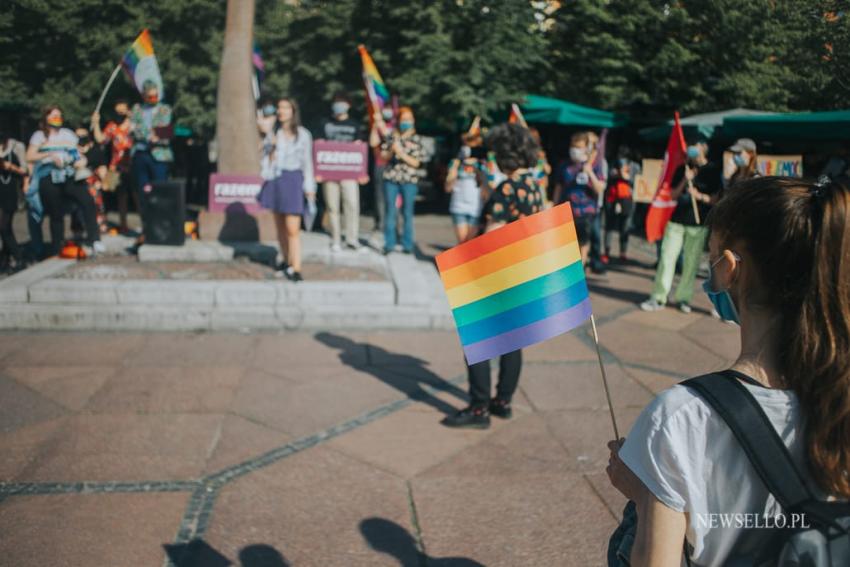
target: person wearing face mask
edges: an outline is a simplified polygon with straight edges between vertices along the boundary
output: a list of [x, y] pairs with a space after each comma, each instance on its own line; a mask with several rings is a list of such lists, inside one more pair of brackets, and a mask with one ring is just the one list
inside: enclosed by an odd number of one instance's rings
[[[101, 233], [107, 232], [106, 213], [103, 196], [103, 180], [106, 176], [107, 170], [107, 157], [103, 147], [91, 135], [85, 124], [74, 130], [79, 140], [78, 150], [86, 158], [87, 166], [84, 170], [80, 170], [75, 177], [80, 181], [84, 181], [95, 203], [97, 220]], [[73, 222], [76, 218], [76, 223], [72, 222], [72, 227], [81, 227], [80, 216], [76, 214], [71, 216]], [[75, 232], [79, 232], [78, 228]]]
[[598, 197], [605, 190], [606, 176], [600, 163], [595, 163], [595, 155], [588, 132], [577, 132], [570, 138], [569, 163], [561, 169], [560, 179], [555, 188], [553, 199], [555, 205], [570, 201], [583, 263], [586, 267], [590, 265], [595, 274], [605, 270], [599, 261], [589, 264], [589, 254], [593, 232], [593, 225], [599, 212]]
[[[682, 269], [674, 300], [682, 313], [690, 313], [696, 275], [709, 231], [703, 224], [713, 204], [723, 195], [719, 169], [706, 158], [707, 144], [701, 142], [687, 147], [687, 161], [675, 171], [672, 180], [672, 199], [676, 204], [673, 214], [665, 229], [652, 294], [640, 306], [643, 311], [658, 311], [665, 307], [672, 287], [678, 256], [682, 253]], [[694, 212], [695, 207], [698, 212], [698, 219]]]
[[373, 241], [376, 237], [383, 238], [382, 232], [386, 215], [384, 185], [384, 174], [388, 161], [381, 149], [382, 144], [389, 139], [391, 130], [389, 126], [392, 122], [394, 117], [392, 108], [386, 107], [373, 113], [369, 139], [369, 144], [372, 149], [373, 159], [373, 173], [372, 177], [373, 187], [373, 215], [374, 219], [373, 232]]
[[753, 139], [743, 138], [738, 140], [727, 150], [731, 153], [731, 157], [724, 166], [724, 181], [726, 186], [730, 186], [736, 183], [759, 176], [760, 175], [757, 168], [757, 147]]
[[136, 192], [143, 193], [146, 186], [151, 183], [165, 180], [168, 175], [168, 168], [173, 159], [173, 153], [170, 146], [170, 141], [173, 134], [172, 121], [172, 110], [170, 106], [161, 102], [158, 85], [152, 81], [145, 81], [143, 85], [143, 104], [136, 104], [130, 113], [131, 133], [133, 140], [132, 153], [132, 169]]
[[141, 211], [138, 193], [132, 190], [133, 183], [130, 177], [130, 171], [131, 163], [130, 152], [133, 146], [133, 140], [131, 133], [130, 107], [126, 100], [120, 99], [114, 105], [115, 119], [108, 122], [105, 127], [101, 130], [99, 113], [94, 113], [91, 118], [91, 125], [93, 137], [98, 144], [106, 144], [109, 149], [109, 157], [106, 174], [103, 180], [104, 190], [114, 192], [116, 196], [119, 215], [119, 232], [126, 233], [128, 229], [127, 219], [128, 209], [128, 199], [132, 197], [136, 210]]
[[[344, 214], [345, 236], [345, 244], [348, 249], [359, 251], [366, 251], [361, 246], [359, 240], [360, 191], [359, 185], [368, 182], [368, 177], [357, 179], [348, 179], [337, 181], [324, 181], [322, 185], [324, 201], [329, 213], [332, 240], [331, 251], [336, 252], [342, 251], [340, 208], [341, 204]], [[362, 126], [350, 116], [350, 99], [343, 93], [338, 93], [333, 96], [332, 109], [333, 117], [323, 125], [324, 138], [329, 141], [342, 142], [362, 141], [365, 137]], [[317, 182], [323, 182], [318, 177]]]
[[[784, 449], [798, 475], [789, 475], [782, 492], [790, 485], [828, 513], [824, 500], [850, 501], [850, 327], [850, 188], [824, 177], [813, 183], [786, 177], [763, 177], [748, 180], [732, 186], [708, 216], [710, 276], [704, 286], [721, 317], [740, 324], [740, 354], [731, 367], [703, 383], [706, 393], [717, 393], [726, 383], [761, 408], [771, 440]], [[736, 522], [730, 525], [704, 521], [709, 514], [775, 519], [807, 508], [783, 509], [758, 473], [724, 417], [697, 391], [682, 383], [660, 393], [640, 415], [625, 440], [611, 441], [608, 474], [611, 484], [631, 501], [637, 520], [633, 547], [619, 546], [632, 565], [683, 565], [683, 548], [692, 565], [846, 565], [846, 544], [800, 562], [777, 561], [789, 534], [764, 524]]]
[[478, 235], [479, 219], [483, 202], [483, 196], [487, 191], [487, 172], [483, 163], [473, 155], [470, 138], [464, 134], [458, 157], [449, 163], [445, 184], [445, 191], [451, 195], [449, 210], [452, 218], [457, 240], [459, 244]]
[[402, 107], [399, 111], [398, 129], [393, 131], [389, 139], [382, 144], [382, 151], [388, 162], [384, 175], [384, 182], [386, 211], [384, 235], [384, 255], [393, 252], [396, 244], [397, 198], [401, 194], [403, 221], [402, 249], [405, 254], [412, 254], [414, 247], [414, 206], [419, 182], [424, 176], [423, 164], [427, 157], [422, 141], [415, 129], [415, 119], [411, 107]]
[[41, 244], [40, 234], [43, 215], [50, 218], [51, 244], [57, 253], [62, 250], [64, 242], [64, 200], [69, 200], [80, 209], [85, 229], [84, 245], [88, 254], [103, 252], [104, 248], [100, 240], [95, 204], [85, 182], [87, 166], [86, 158], [79, 150], [79, 137], [72, 131], [64, 126], [63, 112], [58, 105], [50, 105], [43, 110], [40, 127], [30, 139], [26, 157], [33, 167], [32, 179], [27, 192], [27, 199], [31, 215], [30, 234], [38, 248]]

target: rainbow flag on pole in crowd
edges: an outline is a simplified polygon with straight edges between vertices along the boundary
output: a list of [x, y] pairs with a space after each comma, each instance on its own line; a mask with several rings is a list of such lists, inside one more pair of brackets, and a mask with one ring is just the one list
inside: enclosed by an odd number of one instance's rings
[[438, 255], [436, 260], [468, 364], [474, 364], [549, 339], [569, 331], [586, 321], [592, 314], [590, 301], [570, 203], [560, 205], [514, 222], [459, 245]]
[[163, 82], [153, 48], [149, 32], [146, 28], [139, 35], [122, 58], [121, 65], [136, 88], [141, 93], [144, 82], [150, 80], [156, 83], [158, 87], [160, 99], [164, 98]]
[[519, 123], [522, 127], [528, 128], [528, 125], [520, 109], [518, 104], [512, 102], [508, 120], [509, 123]]
[[363, 70], [363, 78], [369, 105], [369, 111], [370, 117], [375, 110], [381, 110], [390, 103], [390, 97], [389, 92], [378, 70], [364, 45], [360, 44], [358, 48], [361, 58]]

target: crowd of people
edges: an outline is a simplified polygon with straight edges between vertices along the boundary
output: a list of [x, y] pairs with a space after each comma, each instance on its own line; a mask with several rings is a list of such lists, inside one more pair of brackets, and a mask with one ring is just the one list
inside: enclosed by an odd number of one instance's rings
[[[30, 260], [61, 253], [65, 248], [65, 218], [70, 214], [74, 240], [74, 254], [78, 257], [95, 255], [104, 251], [100, 236], [109, 230], [106, 220], [103, 192], [116, 192], [120, 216], [119, 232], [127, 232], [127, 201], [131, 196], [139, 210], [140, 194], [150, 183], [166, 179], [173, 156], [170, 144], [173, 133], [170, 107], [159, 100], [159, 88], [154, 82], [143, 84], [143, 101], [131, 107], [127, 101], [120, 100], [114, 105], [115, 119], [102, 126], [99, 113], [94, 113], [89, 122], [72, 129], [67, 126], [63, 109], [57, 105], [49, 105], [43, 109], [37, 130], [33, 132], [26, 146], [5, 133], [0, 133], [0, 237], [2, 241], [0, 252], [0, 271], [14, 272], [24, 268]], [[12, 223], [20, 203], [25, 203], [31, 247], [30, 254], [25, 254], [12, 229]], [[43, 239], [43, 225], [48, 218], [50, 246]]]

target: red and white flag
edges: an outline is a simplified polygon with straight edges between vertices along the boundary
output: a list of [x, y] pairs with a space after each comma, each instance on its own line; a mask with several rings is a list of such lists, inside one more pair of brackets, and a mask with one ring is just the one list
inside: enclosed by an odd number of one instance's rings
[[662, 173], [655, 196], [646, 217], [646, 234], [648, 242], [654, 242], [662, 238], [667, 224], [672, 216], [677, 203], [672, 198], [672, 181], [675, 171], [686, 161], [686, 146], [678, 111], [674, 116], [674, 125], [669, 138], [662, 168]]

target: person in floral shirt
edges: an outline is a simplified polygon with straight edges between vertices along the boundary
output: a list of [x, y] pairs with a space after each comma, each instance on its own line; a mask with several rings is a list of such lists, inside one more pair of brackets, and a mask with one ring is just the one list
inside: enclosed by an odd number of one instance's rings
[[418, 191], [418, 184], [425, 174], [423, 166], [428, 156], [421, 139], [415, 130], [415, 120], [412, 108], [402, 107], [399, 111], [398, 129], [392, 132], [391, 136], [381, 145], [382, 156], [389, 161], [383, 174], [385, 195], [386, 215], [384, 230], [385, 235], [384, 254], [393, 253], [396, 243], [396, 224], [397, 198], [401, 195], [404, 224], [402, 239], [403, 253], [412, 254], [414, 246], [414, 229], [413, 222], [415, 198]]
[[[538, 159], [539, 147], [526, 127], [516, 124], [502, 124], [492, 129], [487, 138], [487, 145], [494, 153], [499, 170], [507, 177], [495, 187], [484, 206], [482, 216], [485, 233], [543, 210], [544, 200], [532, 171]], [[499, 362], [499, 375], [495, 398], [490, 399], [491, 385], [490, 360], [468, 365], [470, 405], [453, 415], [446, 417], [442, 422], [446, 427], [483, 429], [489, 427], [491, 414], [504, 419], [512, 417], [511, 399], [517, 388], [522, 365], [522, 350], [517, 350], [501, 356]]]
[[170, 139], [173, 135], [172, 118], [172, 110], [170, 106], [161, 102], [158, 86], [152, 81], [146, 81], [143, 85], [143, 104], [133, 106], [130, 116], [133, 145], [131, 149], [132, 161], [132, 169], [136, 191], [140, 192], [144, 191], [145, 186], [153, 182], [167, 179], [169, 165], [173, 160], [173, 154], [170, 145]]
[[120, 220], [119, 231], [127, 232], [128, 195], [132, 195], [136, 209], [140, 211], [138, 193], [132, 190], [132, 181], [130, 177], [130, 151], [133, 145], [133, 139], [131, 135], [130, 107], [126, 100], [120, 99], [114, 105], [116, 120], [110, 120], [102, 130], [100, 126], [100, 113], [94, 113], [91, 118], [92, 133], [98, 144], [108, 144], [110, 152], [107, 175], [103, 180], [103, 187], [105, 191], [116, 192]]

